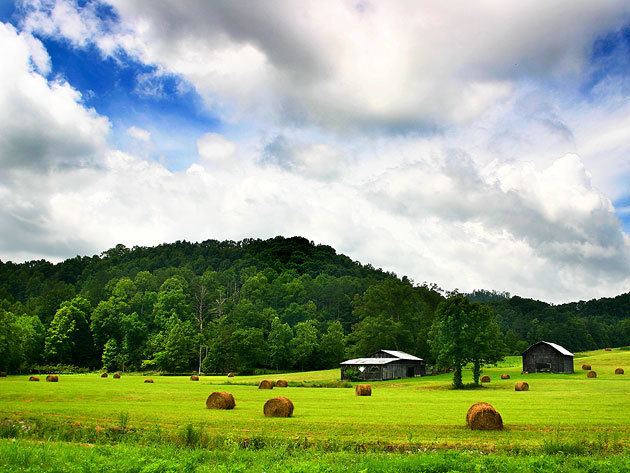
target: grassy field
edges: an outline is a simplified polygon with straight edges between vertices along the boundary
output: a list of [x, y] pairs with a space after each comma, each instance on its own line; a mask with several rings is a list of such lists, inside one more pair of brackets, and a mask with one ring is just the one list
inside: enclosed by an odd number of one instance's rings
[[[27, 376], [11, 376], [0, 380], [0, 437], [20, 440], [17, 446], [6, 439], [0, 447], [1, 451], [22, 450], [34, 451], [42, 447], [30, 442], [43, 439], [91, 444], [114, 443], [127, 446], [161, 444], [224, 449], [233, 445], [266, 449], [288, 448], [292, 445], [347, 454], [359, 451], [437, 451], [448, 450], [536, 454], [563, 452], [581, 455], [592, 453], [609, 456], [628, 452], [630, 434], [630, 380], [627, 375], [614, 375], [615, 367], [630, 368], [630, 351], [614, 350], [609, 352], [598, 351], [581, 354], [575, 361], [576, 373], [572, 375], [537, 374], [520, 375], [519, 357], [509, 358], [496, 367], [484, 370], [493, 380], [481, 388], [457, 391], [450, 389], [450, 375], [444, 375], [374, 383], [372, 397], [356, 397], [353, 389], [294, 387], [298, 384], [334, 382], [338, 380], [339, 370], [267, 376], [271, 379], [288, 379], [293, 387], [258, 390], [255, 384], [266, 376], [203, 377], [198, 383], [183, 377], [153, 376], [154, 384], [145, 384], [141, 375], [123, 375], [121, 379], [101, 379], [97, 374], [61, 375], [59, 383], [27, 382]], [[484, 400], [493, 404], [504, 418], [505, 430], [501, 432], [473, 432], [465, 428], [465, 414], [471, 403]], [[289, 419], [265, 418], [261, 412], [265, 400], [280, 395], [288, 397], [295, 403], [294, 417]], [[218, 411], [205, 409], [205, 400], [212, 391], [228, 391], [234, 395], [237, 405], [233, 411]], [[589, 380], [579, 366], [590, 363], [599, 376]], [[525, 379], [531, 386], [528, 392], [514, 392], [514, 382]], [[66, 444], [52, 443], [47, 448], [65, 449]], [[500, 373], [510, 373], [511, 380], [500, 380]]]

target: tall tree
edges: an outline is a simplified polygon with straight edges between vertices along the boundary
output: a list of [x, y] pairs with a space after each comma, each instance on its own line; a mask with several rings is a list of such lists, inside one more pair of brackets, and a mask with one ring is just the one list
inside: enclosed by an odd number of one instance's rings
[[96, 363], [94, 357], [95, 353], [93, 341], [88, 322], [91, 310], [90, 303], [80, 295], [71, 300], [64, 302], [56, 313], [47, 332], [45, 347], [45, 355], [48, 361], [55, 363], [74, 364], [80, 366], [92, 366]]
[[305, 366], [312, 366], [312, 357], [318, 348], [318, 330], [314, 321], [312, 319], [304, 322], [300, 322], [295, 326], [294, 331], [295, 335], [292, 341], [292, 353], [296, 364], [300, 370], [303, 370]]
[[471, 340], [469, 329], [469, 317], [471, 305], [467, 298], [462, 295], [453, 295], [438, 305], [430, 336], [430, 345], [438, 366], [453, 369], [453, 386], [457, 389], [463, 388], [462, 375], [462, 369], [469, 359]]
[[291, 354], [290, 345], [293, 334], [291, 327], [287, 323], [282, 323], [280, 319], [277, 316], [272, 319], [271, 328], [268, 337], [269, 361], [271, 367], [277, 370], [290, 367]]

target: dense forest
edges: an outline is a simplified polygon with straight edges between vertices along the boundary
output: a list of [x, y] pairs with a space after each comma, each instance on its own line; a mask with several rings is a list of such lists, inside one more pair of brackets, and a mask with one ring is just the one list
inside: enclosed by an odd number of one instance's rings
[[[303, 238], [275, 238], [267, 240], [179, 242], [151, 247], [127, 248], [121, 244], [97, 256], [72, 258], [56, 264], [41, 260], [22, 263], [0, 262], [0, 370], [15, 372], [59, 366], [95, 369], [222, 373], [234, 371], [313, 369], [333, 367], [346, 357], [363, 356], [382, 348], [404, 350], [434, 362], [429, 339], [437, 308], [449, 294], [435, 285], [421, 284], [351, 260], [328, 246], [315, 244]], [[490, 309], [496, 316], [507, 353], [519, 353], [532, 343], [541, 340], [555, 341], [573, 351], [625, 345], [630, 342], [630, 293], [611, 298], [557, 305], [490, 291], [476, 291], [466, 297]]]

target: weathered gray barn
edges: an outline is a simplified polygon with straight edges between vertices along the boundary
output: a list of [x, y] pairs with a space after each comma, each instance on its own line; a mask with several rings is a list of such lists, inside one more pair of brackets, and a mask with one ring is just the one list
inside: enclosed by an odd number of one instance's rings
[[528, 372], [574, 373], [574, 355], [563, 347], [557, 344], [549, 342], [541, 341], [531, 346], [522, 353], [523, 363], [523, 371]]
[[341, 363], [341, 379], [346, 380], [351, 378], [349, 370], [358, 372], [358, 378], [366, 381], [371, 380], [384, 380], [420, 376], [426, 374], [426, 366], [424, 360], [404, 352], [392, 350], [381, 350], [369, 357], [348, 360]]

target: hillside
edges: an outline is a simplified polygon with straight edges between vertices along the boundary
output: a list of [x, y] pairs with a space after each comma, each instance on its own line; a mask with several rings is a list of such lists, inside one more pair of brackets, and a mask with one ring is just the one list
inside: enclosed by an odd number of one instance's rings
[[[95, 257], [78, 256], [56, 264], [44, 261], [22, 263], [0, 262], [0, 370], [25, 370], [37, 364], [59, 364], [111, 369], [155, 369], [181, 372], [201, 368], [207, 372], [306, 369], [320, 369], [334, 366], [346, 356], [361, 355], [386, 347], [407, 351], [432, 361], [427, 341], [435, 310], [446, 292], [435, 286], [417, 285], [411, 281], [355, 261], [325, 245], [317, 245], [301, 237], [264, 240], [182, 242], [130, 249], [119, 245]], [[479, 290], [468, 297], [493, 307], [502, 325], [503, 336], [510, 353], [517, 353], [530, 344], [541, 339], [553, 340], [575, 351], [630, 344], [630, 293], [611, 298], [555, 306], [539, 301]]]

